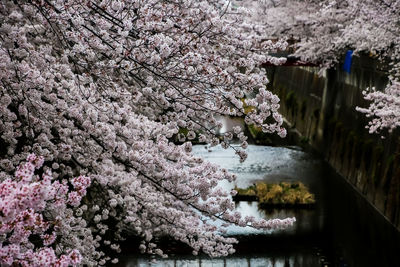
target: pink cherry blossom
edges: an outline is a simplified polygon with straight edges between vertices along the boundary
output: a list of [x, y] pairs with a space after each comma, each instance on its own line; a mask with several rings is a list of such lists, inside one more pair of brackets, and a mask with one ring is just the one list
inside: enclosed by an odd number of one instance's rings
[[[71, 226], [65, 223], [64, 227], [59, 227], [60, 219], [65, 217], [70, 209], [68, 208], [67, 191], [59, 191], [58, 190], [60, 185], [57, 181], [51, 181], [51, 174], [48, 170], [42, 177], [35, 175], [35, 170], [41, 169], [44, 162], [43, 157], [39, 157], [31, 153], [27, 158], [28, 162], [20, 165], [15, 173], [15, 177], [6, 178], [0, 185], [0, 232], [5, 239], [2, 239], [0, 245], [0, 265], [7, 265], [40, 266], [76, 266], [80, 264], [82, 260], [82, 256], [79, 250], [70, 248], [71, 252], [68, 252], [68, 247], [73, 244], [64, 241], [62, 236], [66, 229]], [[90, 184], [90, 180], [86, 177], [79, 177], [74, 179], [86, 181], [79, 190], [85, 190]], [[55, 242], [62, 244], [65, 248], [60, 251], [54, 249], [52, 245]], [[34, 235], [41, 240], [42, 245], [34, 239]], [[58, 192], [57, 196], [48, 192]], [[78, 193], [73, 191], [68, 194]], [[79, 205], [79, 201], [75, 206]]]

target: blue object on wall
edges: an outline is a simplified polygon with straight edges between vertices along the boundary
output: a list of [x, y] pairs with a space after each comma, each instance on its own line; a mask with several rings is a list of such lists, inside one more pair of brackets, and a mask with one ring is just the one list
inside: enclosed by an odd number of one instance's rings
[[345, 60], [343, 66], [343, 70], [348, 73], [350, 73], [351, 68], [352, 58], [353, 50], [348, 50], [346, 53]]

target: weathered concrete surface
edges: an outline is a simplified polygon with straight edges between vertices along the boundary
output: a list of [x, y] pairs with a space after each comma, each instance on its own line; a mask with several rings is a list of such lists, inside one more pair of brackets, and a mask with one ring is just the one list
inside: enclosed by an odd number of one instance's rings
[[384, 133], [385, 139], [381, 139], [379, 135], [370, 135], [365, 127], [368, 122], [364, 115], [355, 110], [356, 105], [364, 107], [369, 104], [362, 98], [362, 91], [368, 87], [384, 88], [387, 82], [387, 73], [380, 68], [376, 61], [367, 57], [354, 58], [350, 75], [339, 68], [326, 70], [320, 77], [318, 73], [319, 69], [314, 67], [271, 67], [267, 69], [271, 82], [271, 89], [281, 98], [281, 111], [292, 126], [301, 134], [303, 142], [307, 142], [317, 151], [350, 183], [365, 196], [368, 201], [372, 204], [383, 214], [400, 230], [400, 140], [398, 131], [391, 134]]

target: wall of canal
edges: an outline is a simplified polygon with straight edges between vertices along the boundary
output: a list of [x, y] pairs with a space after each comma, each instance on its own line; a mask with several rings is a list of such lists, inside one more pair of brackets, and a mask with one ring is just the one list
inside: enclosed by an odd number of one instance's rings
[[270, 79], [270, 89], [276, 93], [281, 99], [281, 112], [287, 120], [291, 130], [299, 134], [302, 142], [307, 143], [315, 150], [322, 155], [327, 162], [357, 190], [381, 213], [400, 231], [400, 145], [399, 130], [392, 133], [383, 133], [384, 139], [379, 135], [371, 135], [365, 127], [368, 123], [368, 119], [362, 114], [355, 110], [356, 106], [366, 107], [368, 103], [363, 99], [362, 91], [368, 87], [373, 87], [382, 90], [387, 83], [387, 73], [378, 62], [368, 57], [354, 58], [350, 73], [345, 72], [339, 67], [324, 71], [322, 75], [318, 75], [319, 69], [315, 67], [268, 67], [267, 71]]

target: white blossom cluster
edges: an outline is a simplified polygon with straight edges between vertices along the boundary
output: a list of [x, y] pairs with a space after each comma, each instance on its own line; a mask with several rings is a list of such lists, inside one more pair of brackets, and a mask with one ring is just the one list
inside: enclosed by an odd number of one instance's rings
[[378, 91], [374, 88], [371, 88], [371, 90], [366, 90], [363, 92], [365, 99], [372, 102], [368, 108], [363, 108], [357, 107], [357, 110], [361, 112], [366, 114], [367, 117], [372, 117], [372, 118], [367, 127], [370, 133], [380, 132], [386, 128], [390, 133], [395, 129], [400, 126], [400, 82], [395, 80], [386, 88], [384, 92]]
[[[31, 152], [45, 158], [45, 167], [51, 168], [53, 179], [71, 179], [79, 175], [90, 177], [92, 182], [84, 199], [72, 199], [71, 205], [80, 201], [83, 206], [70, 209], [81, 219], [73, 232], [92, 233], [85, 238], [71, 235], [68, 222], [58, 253], [62, 255], [62, 242], [68, 242], [68, 248], [75, 245], [83, 257], [82, 262], [88, 265], [102, 265], [111, 259], [102, 252], [93, 252], [93, 245], [99, 249], [105, 246], [116, 252], [121, 251], [116, 241], [128, 232], [143, 237], [142, 251], [165, 256], [154, 242], [156, 236], [167, 235], [190, 245], [196, 254], [201, 251], [213, 256], [221, 256], [234, 252], [235, 239], [223, 237], [224, 227], [218, 229], [210, 222], [217, 219], [244, 226], [249, 225], [259, 228], [282, 228], [293, 224], [294, 218], [266, 221], [249, 217], [243, 218], [235, 212], [230, 193], [218, 187], [219, 180], [233, 180], [235, 176], [191, 154], [191, 140], [196, 139], [214, 145], [220, 144], [230, 148], [234, 136], [241, 140], [241, 148], [234, 148], [242, 161], [246, 158], [246, 137], [240, 128], [219, 137], [216, 116], [244, 116], [246, 123], [257, 125], [267, 132], [285, 135], [277, 97], [264, 89], [267, 82], [266, 73], [257, 66], [265, 62], [267, 52], [277, 46], [248, 33], [240, 14], [228, 14], [219, 0], [128, 0], [124, 1], [56, 0], [18, 1], [5, 0], [0, 3], [0, 180], [5, 180]], [[246, 99], [246, 104], [254, 107], [251, 112], [244, 114], [243, 100], [246, 94], [255, 92], [255, 99]], [[183, 144], [178, 146], [172, 142], [176, 135]], [[186, 129], [188, 134], [180, 134], [179, 129]], [[76, 217], [66, 214], [66, 220]]]

